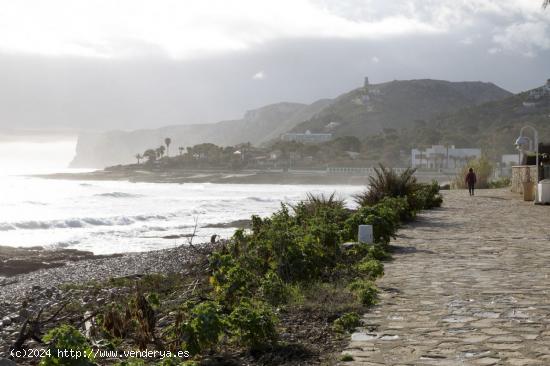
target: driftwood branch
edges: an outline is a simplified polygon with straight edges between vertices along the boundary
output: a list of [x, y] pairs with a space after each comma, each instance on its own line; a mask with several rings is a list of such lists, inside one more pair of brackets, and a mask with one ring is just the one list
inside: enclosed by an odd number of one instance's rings
[[63, 301], [57, 310], [49, 317], [47, 319], [41, 320], [42, 315], [44, 311], [50, 305], [44, 305], [36, 312], [25, 319], [19, 333], [18, 337], [10, 348], [10, 350], [21, 351], [26, 341], [30, 339], [34, 340], [39, 343], [43, 343], [42, 336], [42, 328], [46, 325], [50, 323], [59, 321], [58, 315], [65, 309], [69, 302], [67, 301]]
[[195, 246], [193, 244], [193, 240], [196, 235], [197, 230], [198, 226], [198, 216], [195, 216], [194, 221], [195, 222], [194, 225], [193, 233], [187, 238], [188, 244], [189, 247], [195, 250], [196, 250]]

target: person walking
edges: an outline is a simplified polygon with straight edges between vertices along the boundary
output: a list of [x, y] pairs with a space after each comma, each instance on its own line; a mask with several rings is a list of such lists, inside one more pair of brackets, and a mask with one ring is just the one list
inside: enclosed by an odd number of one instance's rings
[[477, 180], [476, 174], [474, 172], [472, 168], [469, 168], [469, 172], [467, 174], [465, 178], [465, 183], [467, 184], [470, 196], [474, 196], [474, 187]]

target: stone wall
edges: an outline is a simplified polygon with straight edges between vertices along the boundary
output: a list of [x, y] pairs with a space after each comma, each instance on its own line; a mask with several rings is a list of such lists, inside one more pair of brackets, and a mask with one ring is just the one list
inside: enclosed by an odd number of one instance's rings
[[530, 176], [530, 181], [535, 183], [536, 179], [536, 166], [532, 165], [532, 166], [523, 165], [521, 166], [513, 166], [512, 168], [511, 191], [513, 192], [522, 194], [523, 190], [522, 183], [528, 180], [528, 173]]

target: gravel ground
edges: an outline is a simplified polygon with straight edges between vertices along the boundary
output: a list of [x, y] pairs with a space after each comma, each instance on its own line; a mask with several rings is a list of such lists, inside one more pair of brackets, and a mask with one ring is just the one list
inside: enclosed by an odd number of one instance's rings
[[5, 278], [0, 281], [0, 316], [6, 312], [5, 307], [11, 307], [21, 301], [33, 287], [47, 288], [56, 287], [64, 283], [80, 283], [97, 280], [105, 280], [112, 277], [119, 277], [137, 274], [158, 273], [166, 273], [178, 271], [193, 259], [193, 250], [186, 246], [181, 246], [176, 248], [140, 253], [130, 253], [115, 257], [70, 262], [61, 267], [44, 269], [29, 273]]

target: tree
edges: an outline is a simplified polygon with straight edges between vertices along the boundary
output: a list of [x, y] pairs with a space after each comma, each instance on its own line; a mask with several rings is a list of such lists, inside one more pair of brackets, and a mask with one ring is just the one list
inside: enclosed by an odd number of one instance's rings
[[161, 145], [161, 146], [154, 150], [156, 154], [157, 159], [159, 159], [163, 157], [166, 150], [167, 149], [163, 146], [165, 145]]
[[137, 159], [137, 163], [138, 165], [140, 164], [140, 160], [144, 157], [138, 153], [138, 154], [135, 155], [135, 158]]
[[544, 0], [543, 3], [543, 8], [546, 8], [549, 4], [550, 6], [550, 0]]
[[152, 149], [147, 149], [143, 154], [143, 158], [147, 158], [148, 160], [148, 162], [152, 162], [156, 160], [157, 158], [157, 153], [156, 151]]
[[179, 149], [179, 154], [180, 156], [183, 155], [184, 147], [179, 146], [181, 147], [177, 148]]
[[171, 138], [167, 137], [164, 141], [166, 146], [166, 155], [169, 156], [169, 147], [172, 141]]

